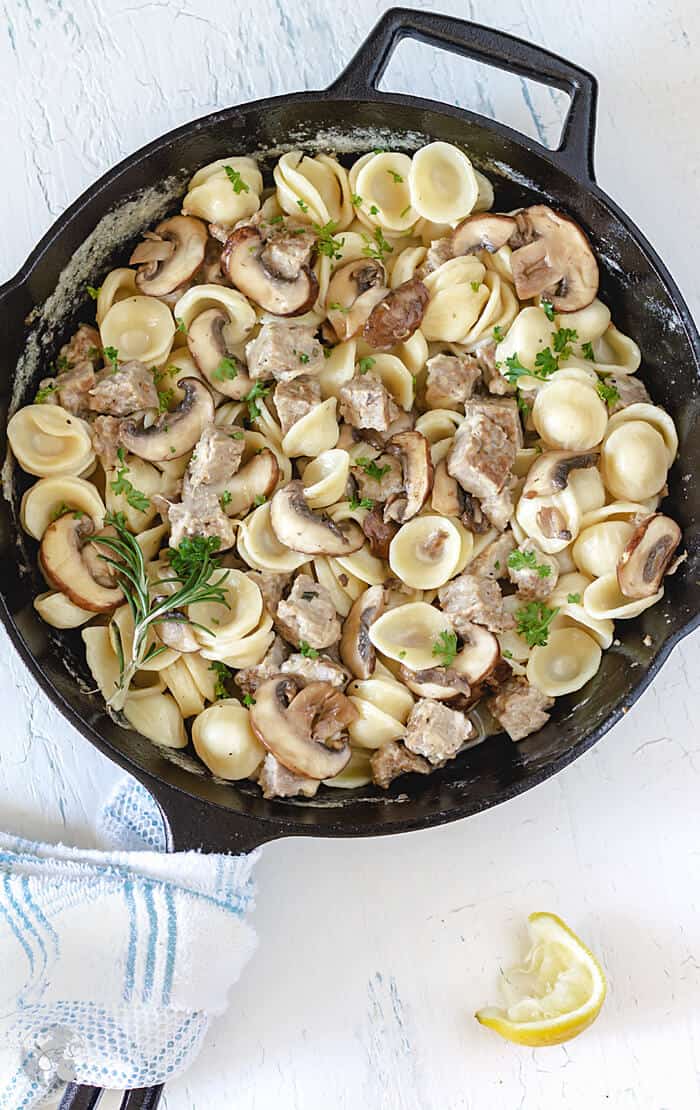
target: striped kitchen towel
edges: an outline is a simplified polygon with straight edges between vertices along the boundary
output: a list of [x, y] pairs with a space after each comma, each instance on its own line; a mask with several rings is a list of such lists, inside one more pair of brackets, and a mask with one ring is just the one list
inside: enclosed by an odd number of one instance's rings
[[117, 791], [103, 816], [102, 833], [131, 850], [102, 852], [39, 844], [0, 833], [0, 1110], [25, 1110], [35, 1107], [67, 1081], [118, 1089], [156, 1085], [184, 1070], [198, 1053], [211, 1018], [226, 1009], [230, 990], [255, 947], [255, 933], [245, 919], [253, 900], [252, 870], [258, 854], [236, 857], [195, 853], [165, 854], [162, 826], [155, 802], [131, 779]]

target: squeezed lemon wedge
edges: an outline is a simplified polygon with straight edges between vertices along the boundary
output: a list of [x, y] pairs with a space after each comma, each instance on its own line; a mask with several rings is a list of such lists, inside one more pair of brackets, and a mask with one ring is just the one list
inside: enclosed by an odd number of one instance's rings
[[528, 921], [532, 945], [522, 966], [510, 969], [503, 976], [502, 986], [506, 1004], [504, 1008], [488, 1007], [480, 1010], [474, 1015], [479, 1022], [512, 1042], [533, 1047], [557, 1045], [574, 1038], [586, 1029], [598, 1016], [606, 996], [607, 984], [602, 968], [588, 948], [556, 914], [538, 912], [530, 915]]

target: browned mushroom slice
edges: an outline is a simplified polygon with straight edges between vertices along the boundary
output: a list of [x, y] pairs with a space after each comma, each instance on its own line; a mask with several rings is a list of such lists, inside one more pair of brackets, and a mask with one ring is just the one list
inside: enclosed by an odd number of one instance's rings
[[[66, 594], [70, 600], [81, 608], [98, 613], [110, 612], [124, 600], [121, 588], [114, 586], [106, 586], [97, 581], [91, 572], [90, 565], [83, 554], [86, 542], [92, 534], [94, 526], [89, 517], [66, 513], [48, 526], [42, 538], [39, 553], [39, 561], [42, 572], [50, 585]], [[104, 561], [101, 566], [106, 570]]]
[[300, 480], [293, 480], [276, 492], [271, 501], [270, 519], [272, 528], [279, 542], [297, 552], [314, 555], [346, 556], [360, 549], [364, 541], [364, 536], [359, 526], [353, 520], [337, 523], [324, 513], [314, 512], [308, 505], [303, 484]]
[[[312, 683], [302, 689], [303, 681], [289, 675], [276, 675], [257, 687], [254, 703], [250, 710], [250, 724], [261, 742], [283, 766], [297, 774], [318, 780], [334, 777], [345, 767], [350, 758], [351, 751], [346, 739], [339, 734], [356, 715], [353, 704], [336, 689], [324, 683]], [[330, 740], [332, 744], [324, 743], [324, 739]]]
[[568, 484], [570, 473], [575, 470], [595, 467], [599, 458], [599, 452], [573, 453], [560, 450], [546, 452], [536, 459], [528, 472], [522, 493], [522, 497], [529, 498], [553, 495], [562, 491]]
[[161, 297], [171, 293], [191, 278], [204, 260], [208, 235], [206, 225], [198, 218], [187, 216], [175, 216], [160, 223], [147, 239], [136, 247], [130, 259], [131, 264], [141, 264], [136, 277], [136, 284], [142, 293], [150, 296]]
[[537, 205], [521, 210], [516, 216], [517, 230], [511, 240], [511, 245], [515, 248], [511, 257], [512, 272], [517, 294], [521, 301], [543, 295], [550, 300], [557, 313], [581, 310], [590, 304], [596, 296], [599, 284], [598, 266], [590, 244], [582, 229], [567, 216], [544, 205]]
[[454, 517], [460, 517], [464, 511], [464, 497], [463, 492], [456, 479], [450, 476], [447, 470], [446, 459], [441, 459], [434, 468], [434, 478], [431, 499], [431, 504], [434, 511], [442, 515]]
[[187, 336], [187, 345], [197, 367], [204, 377], [217, 391], [234, 400], [240, 400], [249, 392], [253, 384], [240, 360], [231, 354], [225, 341], [225, 329], [230, 323], [228, 315], [222, 309], [212, 308], [199, 314], [190, 325]]
[[392, 495], [386, 502], [384, 509], [384, 520], [393, 520], [401, 524], [413, 518], [420, 510], [429, 496], [433, 480], [433, 470], [429, 443], [421, 433], [414, 431], [406, 431], [393, 436], [388, 442], [386, 450], [390, 453], [399, 455], [401, 461], [403, 478], [403, 488], [401, 492]]
[[384, 521], [381, 506], [375, 505], [373, 509], [365, 514], [361, 522], [361, 526], [365, 536], [368, 540], [371, 553], [380, 558], [388, 560], [390, 544], [398, 529], [398, 525], [393, 521]]
[[361, 334], [370, 347], [377, 350], [386, 350], [411, 337], [421, 324], [429, 299], [429, 293], [422, 281], [415, 276], [392, 290], [372, 309]]
[[258, 228], [246, 225], [235, 230], [227, 241], [222, 256], [222, 268], [236, 288], [271, 314], [284, 317], [300, 315], [312, 308], [318, 294], [318, 281], [309, 263], [301, 263], [294, 271], [291, 265], [283, 275], [280, 270], [274, 271], [270, 268], [269, 253], [265, 256], [266, 244]]
[[351, 338], [365, 325], [372, 310], [386, 295], [387, 291], [385, 268], [379, 260], [363, 258], [348, 263], [336, 270], [330, 280], [326, 299], [328, 319], [338, 339], [342, 341]]
[[248, 511], [256, 502], [259, 504], [273, 493], [279, 479], [280, 471], [276, 457], [270, 449], [264, 448], [236, 472], [226, 483], [225, 489], [227, 494], [225, 509], [228, 516], [237, 517]]
[[421, 698], [427, 698], [437, 701], [445, 701], [461, 695], [468, 697], [470, 693], [470, 686], [467, 678], [452, 668], [439, 666], [418, 671], [413, 671], [402, 665], [399, 669], [401, 679], [412, 692]]
[[212, 396], [206, 385], [197, 378], [185, 378], [178, 382], [185, 396], [173, 411], [165, 413], [150, 427], [146, 427], [143, 421], [123, 421], [121, 428], [121, 442], [130, 451], [141, 458], [151, 461], [162, 461], [174, 459], [191, 450], [198, 441], [205, 427], [214, 421], [214, 404]]
[[376, 585], [368, 588], [354, 602], [344, 623], [339, 648], [341, 659], [356, 679], [368, 679], [374, 671], [376, 659], [375, 649], [369, 638], [369, 627], [384, 611], [386, 595], [383, 585]]
[[539, 528], [543, 535], [550, 539], [570, 540], [573, 538], [571, 532], [567, 526], [567, 522], [561, 510], [553, 506], [548, 506], [540, 509], [536, 515], [536, 521]]
[[652, 514], [641, 521], [630, 538], [618, 562], [617, 577], [621, 592], [627, 597], [638, 599], [651, 596], [659, 590], [663, 578], [669, 567], [673, 555], [681, 540], [682, 534], [677, 522], [662, 514]]
[[516, 230], [516, 220], [511, 216], [495, 213], [481, 213], [466, 217], [454, 230], [451, 237], [452, 249], [452, 256], [456, 257], [474, 253], [484, 250], [494, 253], [506, 244]]
[[481, 682], [495, 670], [501, 657], [499, 643], [496, 635], [481, 625], [469, 622], [461, 622], [460, 629], [460, 635], [463, 641], [463, 646], [459, 655], [459, 673], [463, 675], [473, 687]]

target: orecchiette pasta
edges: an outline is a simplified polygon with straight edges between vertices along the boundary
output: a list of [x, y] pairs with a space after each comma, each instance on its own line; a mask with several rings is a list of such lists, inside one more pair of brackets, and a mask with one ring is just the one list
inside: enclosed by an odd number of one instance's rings
[[233, 157], [219, 159], [199, 170], [190, 180], [188, 192], [183, 201], [183, 213], [201, 218], [209, 222], [229, 227], [240, 220], [251, 216], [258, 211], [263, 184], [262, 177], [254, 159], [246, 157]]
[[19, 409], [9, 421], [7, 430], [8, 440], [14, 456], [25, 471], [39, 477], [79, 475], [88, 470], [95, 457], [88, 428], [82, 421], [59, 406], [36, 404]]
[[411, 203], [420, 216], [436, 223], [453, 224], [474, 211], [479, 195], [479, 183], [471, 163], [465, 154], [455, 146], [444, 142], [434, 142], [420, 149], [412, 158], [409, 176]]
[[102, 527], [105, 511], [105, 505], [97, 489], [93, 483], [77, 477], [65, 475], [63, 476], [42, 478], [27, 490], [22, 499], [20, 517], [23, 529], [35, 539], [40, 540], [49, 524], [62, 512], [71, 509], [86, 513], [92, 520], [96, 528]]
[[104, 348], [112, 347], [123, 361], [137, 359], [148, 365], [161, 365], [166, 359], [175, 334], [175, 323], [170, 309], [161, 301], [153, 297], [136, 295], [115, 302], [104, 317], [100, 326], [100, 336]]
[[235, 699], [224, 699], [199, 713], [192, 725], [192, 740], [196, 752], [213, 774], [222, 779], [234, 781], [252, 776], [265, 757], [265, 750], [251, 728], [248, 710]]
[[533, 647], [527, 666], [527, 677], [529, 682], [547, 696], [556, 697], [577, 691], [597, 673], [602, 657], [601, 648], [595, 640], [580, 628], [561, 628], [551, 632], [547, 645]]

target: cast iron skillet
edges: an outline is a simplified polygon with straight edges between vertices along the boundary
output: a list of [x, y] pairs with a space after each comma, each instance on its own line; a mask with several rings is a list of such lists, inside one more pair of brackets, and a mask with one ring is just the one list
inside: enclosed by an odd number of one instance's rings
[[[335, 149], [356, 153], [378, 146], [412, 148], [437, 138], [459, 144], [494, 182], [498, 210], [545, 201], [568, 212], [588, 230], [601, 265], [601, 298], [612, 307], [615, 323], [638, 341], [644, 354], [643, 375], [654, 399], [671, 411], [680, 434], [680, 460], [670, 473], [668, 511], [683, 527], [689, 559], [668, 584], [663, 601], [634, 621], [617, 623], [619, 644], [605, 654], [599, 673], [578, 696], [559, 701], [551, 723], [517, 746], [501, 734], [431, 776], [400, 780], [386, 795], [372, 788], [345, 793], [327, 790], [305, 803], [263, 801], [254, 786], [221, 784], [185, 753], [164, 753], [134, 733], [119, 728], [105, 714], [100, 696], [92, 694], [78, 634], [47, 631], [32, 611], [31, 598], [40, 589], [34, 549], [16, 526], [17, 505], [26, 481], [9, 466], [10, 503], [0, 503], [0, 590], [2, 620], [26, 664], [58, 709], [92, 744], [143, 782], [164, 810], [171, 849], [244, 850], [285, 835], [364, 836], [418, 829], [462, 818], [503, 801], [550, 777], [597, 741], [633, 703], [682, 637], [697, 625], [700, 608], [698, 521], [700, 488], [683, 477], [700, 471], [700, 442], [692, 435], [700, 400], [700, 339], [680, 293], [660, 259], [632, 222], [595, 184], [593, 165], [596, 81], [590, 74], [553, 54], [501, 32], [440, 15], [397, 9], [387, 12], [329, 90], [268, 99], [219, 112], [169, 133], [122, 162], [85, 194], [56, 222], [16, 277], [0, 289], [4, 336], [0, 349], [0, 387], [12, 408], [31, 399], [39, 376], [85, 312], [84, 283], [97, 284], [110, 265], [122, 264], [142, 228], [176, 207], [194, 169], [233, 152], [257, 153], [268, 170], [284, 148]], [[467, 111], [415, 97], [380, 93], [376, 86], [398, 41], [408, 36], [567, 91], [572, 99], [560, 146], [554, 152], [504, 126]], [[155, 1090], [130, 1096], [128, 1107], [155, 1105]], [[95, 1105], [88, 1089], [67, 1095], [74, 1106]], [[28, 334], [22, 321], [38, 305]], [[65, 268], [60, 299], [52, 294]]]

